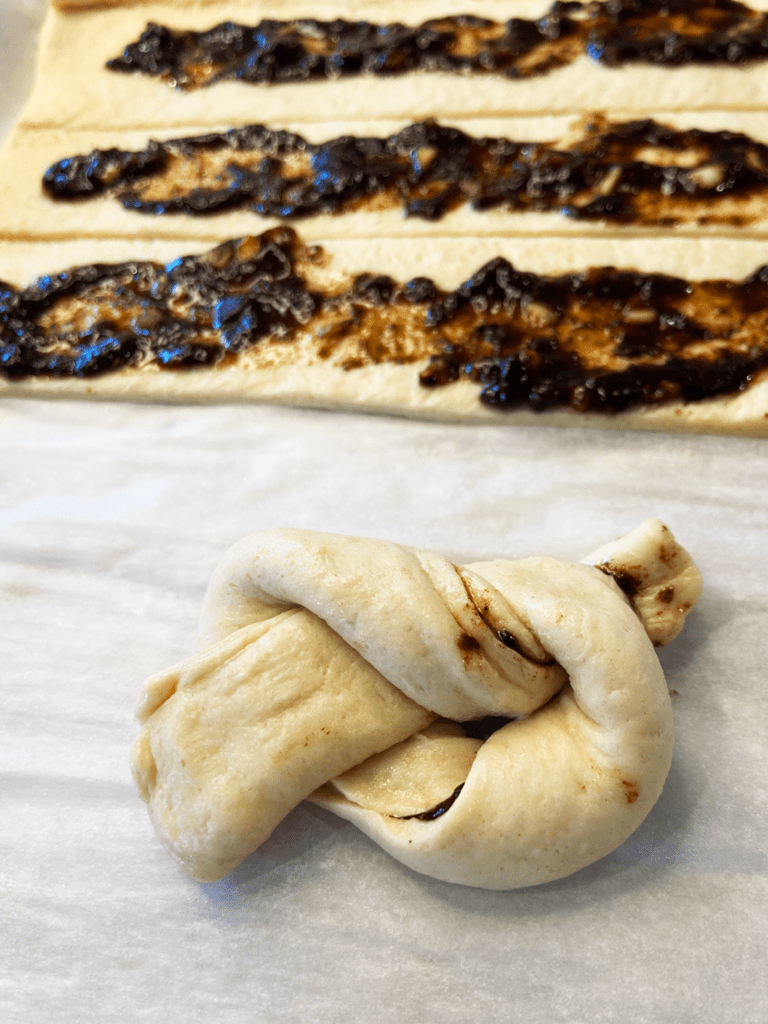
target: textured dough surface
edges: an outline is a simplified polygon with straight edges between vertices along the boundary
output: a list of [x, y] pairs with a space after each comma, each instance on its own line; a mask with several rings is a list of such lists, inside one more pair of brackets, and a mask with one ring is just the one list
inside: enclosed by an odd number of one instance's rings
[[[212, 577], [201, 618], [198, 655], [147, 682], [137, 710], [142, 728], [133, 753], [133, 773], [162, 842], [193, 877], [208, 880], [222, 876], [258, 846], [292, 807], [307, 796], [358, 825], [398, 859], [419, 871], [446, 880], [490, 888], [516, 888], [569, 874], [612, 850], [643, 820], [661, 792], [672, 754], [672, 707], [648, 631], [662, 564], [670, 565], [665, 585], [677, 588], [676, 615], [655, 633], [657, 644], [675, 636], [701, 591], [701, 576], [661, 522], [650, 521], [615, 544], [612, 556], [598, 551], [602, 568], [548, 558], [456, 565], [439, 555], [386, 542], [294, 530], [270, 531], [245, 538], [226, 555]], [[491, 715], [511, 720], [484, 742], [467, 738], [457, 724]], [[648, 569], [637, 581], [634, 607], [614, 580], [632, 563]], [[433, 821], [413, 818], [453, 795], [454, 803]]]

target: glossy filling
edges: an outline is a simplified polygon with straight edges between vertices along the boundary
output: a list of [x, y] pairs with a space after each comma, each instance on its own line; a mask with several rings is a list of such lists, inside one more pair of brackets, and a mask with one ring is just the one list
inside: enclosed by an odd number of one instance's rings
[[303, 245], [292, 229], [281, 228], [224, 244], [201, 256], [183, 257], [165, 266], [146, 262], [81, 267], [40, 281], [22, 291], [0, 283], [0, 372], [12, 381], [30, 377], [89, 377], [136, 366], [188, 372], [202, 366], [225, 366], [241, 360], [246, 368], [325, 362], [349, 371], [366, 365], [422, 363], [419, 380], [423, 387], [439, 387], [464, 378], [477, 383], [480, 401], [499, 408], [569, 406], [580, 411], [614, 411], [677, 400], [689, 402], [745, 389], [768, 361], [768, 266], [742, 280], [687, 281], [682, 278], [604, 267], [552, 277], [517, 270], [502, 257], [490, 261], [455, 290], [444, 292], [426, 277], [402, 283], [367, 272], [334, 286], [324, 285], [322, 249]]
[[434, 19], [417, 26], [308, 18], [290, 21], [264, 20], [252, 27], [226, 22], [202, 32], [176, 30], [150, 23], [139, 40], [126, 46], [124, 53], [107, 64], [112, 71], [152, 74], [179, 88], [190, 89], [228, 79], [259, 83], [312, 81], [363, 74], [388, 76], [417, 71], [492, 73], [516, 79], [544, 74], [586, 55], [609, 68], [637, 62], [671, 67], [694, 63], [740, 65], [768, 58], [768, 18], [736, 0], [614, 0], [582, 2], [557, 1], [540, 20], [512, 18], [503, 23], [466, 14]]
[[255, 125], [219, 133], [149, 144], [143, 151], [99, 150], [61, 160], [47, 171], [42, 186], [54, 200], [84, 199], [105, 195], [140, 213], [201, 215], [244, 208], [268, 217], [297, 218], [362, 209], [401, 208], [406, 216], [434, 220], [467, 203], [475, 209], [556, 212], [577, 220], [598, 220], [657, 227], [689, 222], [742, 224], [768, 216], [768, 147], [740, 133], [675, 130], [649, 119], [614, 124], [601, 116], [586, 121], [579, 139], [563, 151], [545, 143], [519, 142], [504, 138], [477, 138], [430, 121], [414, 124], [388, 138], [343, 137], [313, 145], [298, 135]]
[[402, 816], [392, 816], [398, 817], [402, 820], [407, 820], [414, 819], [424, 821], [433, 821], [445, 814], [451, 807], [460, 794], [463, 788], [463, 784], [456, 788], [452, 794], [445, 800], [433, 807], [423, 812]]

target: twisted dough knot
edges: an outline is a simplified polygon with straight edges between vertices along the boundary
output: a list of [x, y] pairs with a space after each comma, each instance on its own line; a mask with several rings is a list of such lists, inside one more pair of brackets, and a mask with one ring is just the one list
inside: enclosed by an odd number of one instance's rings
[[[674, 729], [666, 683], [653, 647], [674, 639], [701, 591], [701, 576], [662, 523], [653, 520], [577, 564], [545, 557], [457, 566], [437, 555], [391, 543], [296, 530], [280, 530], [251, 535], [232, 548], [214, 574], [204, 603], [199, 654], [147, 682], [137, 709], [142, 728], [133, 750], [133, 774], [161, 840], [193, 878], [219, 879], [261, 844], [289, 811], [306, 797], [355, 823], [400, 861], [433, 877], [475, 886], [510, 889], [562, 877], [612, 851], [639, 825], [661, 793], [671, 760]], [[458, 725], [485, 719], [480, 727]]]

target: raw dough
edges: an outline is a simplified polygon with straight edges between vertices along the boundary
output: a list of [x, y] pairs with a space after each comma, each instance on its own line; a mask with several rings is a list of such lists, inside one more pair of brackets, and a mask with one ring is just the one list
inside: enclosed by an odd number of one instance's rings
[[[420, 872], [447, 880], [486, 888], [515, 888], [567, 875], [614, 849], [643, 820], [661, 792], [671, 759], [673, 732], [668, 692], [648, 631], [659, 644], [675, 636], [701, 592], [701, 575], [662, 523], [653, 520], [592, 557], [602, 568], [545, 558], [481, 563], [458, 567], [436, 554], [383, 542], [292, 529], [248, 536], [228, 553], [211, 580], [200, 624], [200, 654], [146, 684], [137, 712], [142, 728], [133, 753], [133, 773], [162, 842], [191, 876], [204, 880], [220, 878], [264, 841], [281, 818], [306, 796], [357, 824], [396, 857]], [[489, 715], [511, 719], [483, 743], [468, 738], [453, 722], [477, 720]], [[451, 807], [433, 820], [412, 818], [457, 795]], [[631, 569], [634, 608], [616, 580], [625, 586]]]

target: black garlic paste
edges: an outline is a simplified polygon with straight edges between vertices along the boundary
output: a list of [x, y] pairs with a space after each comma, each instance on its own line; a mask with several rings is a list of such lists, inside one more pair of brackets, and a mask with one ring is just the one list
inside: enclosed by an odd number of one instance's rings
[[165, 371], [191, 372], [201, 366], [274, 365], [273, 360], [327, 362], [346, 370], [373, 364], [421, 362], [420, 384], [436, 388], [464, 378], [477, 384], [481, 401], [497, 408], [527, 407], [539, 411], [555, 406], [609, 412], [679, 400], [690, 402], [743, 390], [768, 363], [768, 266], [741, 280], [690, 281], [666, 275], [600, 267], [552, 278], [518, 270], [502, 257], [489, 262], [453, 291], [444, 291], [423, 276], [403, 283], [367, 272], [332, 288], [321, 286], [322, 251], [302, 244], [292, 229], [278, 228], [255, 237], [228, 242], [203, 255], [180, 258], [166, 265], [143, 262], [78, 267], [20, 290], [0, 282], [0, 373], [8, 379], [86, 377], [150, 365]]
[[434, 19], [417, 26], [308, 18], [286, 21], [267, 19], [252, 27], [226, 22], [201, 32], [178, 30], [150, 23], [138, 41], [128, 45], [121, 56], [108, 62], [110, 70], [157, 75], [175, 87], [189, 89], [229, 79], [260, 83], [315, 81], [363, 74], [389, 76], [415, 71], [470, 72], [521, 78], [544, 74], [572, 62], [584, 54], [610, 68], [637, 62], [671, 67], [694, 63], [740, 65], [768, 59], [768, 17], [735, 0], [556, 0], [541, 19], [531, 20], [513, 17], [503, 23], [466, 14]]
[[649, 119], [615, 123], [595, 115], [584, 124], [580, 138], [563, 151], [546, 144], [498, 138], [477, 138], [431, 121], [413, 124], [388, 138], [341, 137], [313, 145], [298, 135], [257, 125], [161, 143], [152, 141], [143, 151], [100, 150], [59, 160], [44, 176], [43, 187], [52, 199], [71, 200], [108, 195], [129, 209], [149, 214], [201, 215], [243, 208], [264, 216], [297, 218], [362, 209], [401, 208], [407, 216], [435, 220], [466, 203], [476, 209], [558, 212], [570, 218], [661, 227], [684, 223], [743, 225], [759, 216], [768, 219], [768, 147], [742, 134], [725, 131], [675, 130]]
[[447, 812], [452, 806], [460, 794], [463, 788], [463, 784], [460, 784], [449, 797], [437, 805], [423, 812], [409, 815], [391, 817], [397, 817], [401, 820], [406, 820], [413, 819], [425, 821], [430, 821], [435, 820]]

